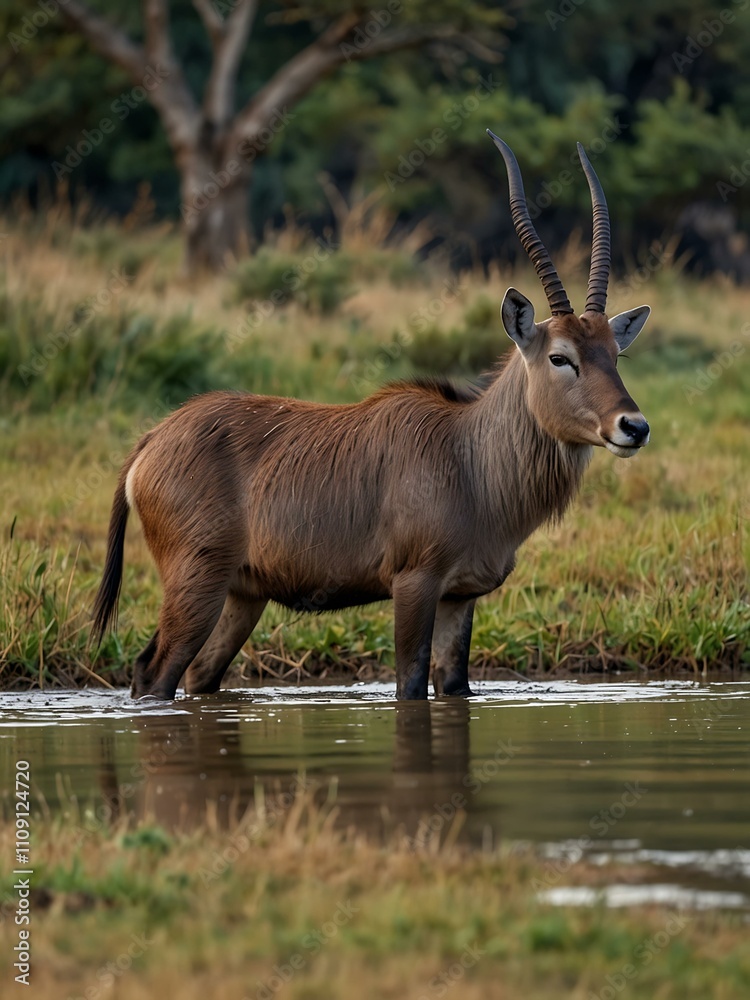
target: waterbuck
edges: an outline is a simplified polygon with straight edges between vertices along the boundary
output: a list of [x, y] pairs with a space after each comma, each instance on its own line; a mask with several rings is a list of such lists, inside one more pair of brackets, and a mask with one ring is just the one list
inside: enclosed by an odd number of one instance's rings
[[616, 368], [617, 357], [643, 328], [651, 309], [643, 305], [608, 319], [605, 312], [610, 259], [610, 231], [605, 195], [581, 144], [578, 150], [593, 202], [593, 244], [585, 311], [576, 317], [549, 255], [531, 223], [517, 160], [503, 140], [489, 132], [506, 162], [514, 227], [544, 286], [552, 317], [537, 324], [530, 300], [511, 287], [502, 302], [502, 321], [517, 349], [481, 390], [461, 392], [446, 383], [426, 380], [391, 384], [357, 404], [331, 405], [242, 393], [214, 392], [192, 399], [142, 438], [121, 469], [113, 503], [104, 576], [95, 603], [93, 635], [100, 640], [116, 611], [122, 576], [124, 540], [129, 508], [136, 508], [165, 591], [156, 632], [135, 663], [132, 693], [172, 699], [183, 675], [188, 693], [214, 692], [270, 600], [296, 610], [324, 611], [394, 599], [397, 698], [426, 699], [431, 661], [445, 695], [469, 695], [468, 663], [475, 599], [498, 588], [513, 569], [517, 547], [541, 524], [562, 514], [575, 494], [595, 445], [630, 458], [649, 440], [649, 426], [625, 388]]

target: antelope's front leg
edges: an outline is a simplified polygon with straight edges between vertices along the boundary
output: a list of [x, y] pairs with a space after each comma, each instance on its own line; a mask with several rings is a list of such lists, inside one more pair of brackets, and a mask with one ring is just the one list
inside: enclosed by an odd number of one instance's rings
[[397, 698], [404, 700], [427, 699], [433, 629], [440, 588], [439, 580], [424, 570], [403, 571], [394, 578], [392, 591], [394, 601]]
[[434, 682], [436, 694], [463, 696], [469, 696], [473, 694], [469, 686], [468, 675], [468, 668], [474, 609], [476, 601], [473, 599], [465, 601], [442, 601], [438, 603], [433, 632], [432, 649], [434, 664]]

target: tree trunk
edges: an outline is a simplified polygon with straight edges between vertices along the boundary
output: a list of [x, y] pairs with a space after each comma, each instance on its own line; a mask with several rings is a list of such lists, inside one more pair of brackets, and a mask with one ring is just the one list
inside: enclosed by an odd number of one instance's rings
[[251, 240], [249, 221], [247, 189], [250, 179], [250, 171], [247, 164], [236, 158], [217, 166], [195, 154], [184, 167], [181, 183], [182, 202], [181, 211], [185, 228], [185, 264], [187, 272], [191, 274], [202, 270], [221, 271], [249, 251]]

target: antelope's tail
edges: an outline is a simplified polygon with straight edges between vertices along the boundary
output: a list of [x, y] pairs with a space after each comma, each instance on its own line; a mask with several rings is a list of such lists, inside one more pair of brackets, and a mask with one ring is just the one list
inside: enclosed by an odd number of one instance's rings
[[90, 640], [99, 646], [108, 627], [117, 625], [117, 606], [121, 588], [124, 559], [124, 542], [129, 512], [129, 506], [126, 494], [126, 479], [135, 455], [124, 466], [120, 474], [112, 505], [108, 534], [108, 544], [104, 572], [96, 597], [93, 610], [93, 622]]

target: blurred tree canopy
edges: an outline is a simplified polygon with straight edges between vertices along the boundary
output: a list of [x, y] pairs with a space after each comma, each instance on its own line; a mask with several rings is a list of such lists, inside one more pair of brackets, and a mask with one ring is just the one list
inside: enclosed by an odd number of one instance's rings
[[[736, 226], [747, 220], [750, 137], [750, 0], [731, 0], [721, 11], [707, 12], [703, 0], [653, 0], [647, 5], [630, 5], [611, 0], [539, 0], [508, 2], [438, 0], [361, 8], [332, 0], [304, 9], [282, 2], [259, 3], [253, 33], [239, 60], [236, 105], [239, 109], [283, 66], [349, 10], [360, 12], [365, 25], [392, 10], [391, 31], [429, 23], [451, 25], [465, 44], [435, 36], [422, 45], [366, 58], [353, 53], [286, 110], [286, 118], [262, 146], [253, 164], [249, 212], [255, 234], [283, 220], [286, 204], [315, 228], [333, 221], [319, 175], [327, 172], [345, 196], [378, 188], [405, 226], [428, 216], [435, 234], [482, 258], [515, 251], [502, 164], [483, 130], [489, 126], [512, 145], [524, 172], [527, 193], [542, 235], [554, 246], [577, 226], [588, 232], [589, 194], [574, 160], [576, 140], [583, 141], [605, 187], [615, 227], [615, 244], [626, 258], [653, 238], [660, 238], [707, 212], [741, 258], [746, 248]], [[0, 18], [4, 42], [0, 86], [0, 195], [5, 201], [22, 192], [33, 201], [62, 179], [114, 213], [126, 213], [146, 182], [160, 216], [178, 217], [184, 205], [175, 159], [159, 117], [145, 95], [121, 68], [94, 52], [84, 35], [71, 30], [56, 0], [6, 0]], [[211, 39], [198, 9], [209, 4], [175, 0], [170, 4], [172, 49], [196, 101], [201, 100], [211, 69]], [[103, 2], [97, 8], [136, 41], [143, 38], [143, 21], [137, 3], [111, 14]], [[238, 0], [212, 0], [211, 11], [230, 18]], [[346, 44], [373, 44], [365, 35]]]

